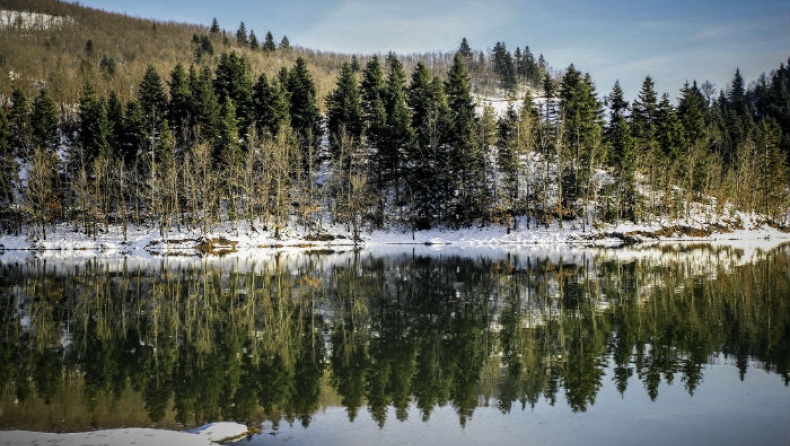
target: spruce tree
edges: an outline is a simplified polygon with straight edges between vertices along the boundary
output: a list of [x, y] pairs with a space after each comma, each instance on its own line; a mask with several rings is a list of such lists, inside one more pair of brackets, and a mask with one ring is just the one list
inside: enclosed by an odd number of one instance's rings
[[671, 163], [680, 159], [686, 145], [686, 139], [683, 125], [678, 116], [675, 107], [671, 104], [668, 94], [664, 93], [656, 109], [656, 135], [660, 147], [663, 153]]
[[146, 130], [149, 136], [154, 136], [161, 125], [161, 121], [166, 117], [167, 111], [167, 97], [164, 91], [162, 81], [154, 66], [149, 64], [142, 80], [138, 90], [138, 101], [140, 105]]
[[127, 166], [132, 168], [139, 160], [139, 156], [143, 151], [147, 150], [147, 132], [141, 105], [135, 100], [127, 101], [124, 117], [123, 133], [121, 137], [121, 154]]
[[[11, 140], [11, 131], [9, 122], [2, 107], [0, 107], [0, 204], [7, 206], [5, 209], [10, 209], [10, 204], [13, 204], [14, 191], [17, 186], [19, 181], [18, 172], [18, 162], [10, 144]], [[1, 215], [0, 217], [6, 217]]]
[[92, 85], [86, 82], [83, 88], [83, 92], [79, 104], [79, 140], [84, 158], [81, 160], [72, 160], [77, 162], [82, 161], [89, 167], [95, 158], [102, 157], [107, 157], [110, 153], [108, 141], [112, 131], [107, 117], [106, 104], [103, 98], [98, 98]]
[[256, 36], [253, 30], [251, 30], [249, 36], [249, 45], [250, 49], [256, 51], [260, 49], [260, 45]]
[[394, 182], [396, 205], [401, 206], [401, 195], [402, 177], [401, 170], [403, 157], [410, 149], [413, 142], [414, 134], [411, 124], [411, 112], [406, 102], [406, 82], [402, 64], [392, 52], [387, 59], [389, 72], [385, 92], [385, 106], [386, 116], [384, 136], [384, 141], [380, 143], [377, 155], [377, 160], [380, 164], [381, 171], [385, 173], [385, 178]]
[[705, 126], [705, 118], [706, 106], [704, 98], [697, 85], [696, 81], [690, 86], [687, 81], [681, 90], [677, 113], [685, 132], [685, 139], [687, 144], [691, 146], [701, 142], [704, 138]]
[[31, 116], [33, 143], [49, 150], [54, 150], [58, 142], [58, 119], [55, 103], [49, 95], [46, 89], [42, 89], [34, 102]]
[[213, 87], [211, 73], [208, 67], [204, 67], [200, 73], [193, 69], [190, 69], [190, 83], [192, 100], [191, 111], [194, 122], [195, 130], [202, 140], [212, 142], [216, 136], [220, 113], [220, 105]]
[[284, 35], [279, 45], [279, 49], [286, 52], [290, 50], [291, 49], [290, 42], [287, 36]]
[[259, 132], [267, 132], [275, 136], [279, 131], [284, 122], [289, 119], [289, 115], [290, 101], [288, 93], [284, 86], [276, 79], [269, 83], [265, 74], [261, 74], [253, 88], [253, 98], [255, 106], [256, 127]]
[[265, 39], [262, 48], [263, 51], [269, 53], [275, 52], [276, 48], [276, 45], [272, 34], [269, 30], [265, 35]]
[[110, 131], [108, 138], [108, 143], [112, 151], [113, 158], [120, 156], [121, 144], [124, 126], [124, 118], [123, 105], [120, 98], [114, 90], [111, 91], [107, 101], [107, 115]]
[[244, 47], [249, 45], [249, 43], [247, 34], [246, 27], [243, 21], [242, 21], [239, 26], [237, 30], [236, 35], [237, 44]]
[[26, 159], [30, 153], [32, 141], [32, 128], [30, 118], [30, 110], [28, 101], [24, 93], [18, 88], [14, 88], [11, 97], [11, 107], [8, 116], [10, 131], [10, 141], [11, 149], [16, 155]]
[[316, 159], [308, 159], [311, 152], [313, 157], [317, 156], [316, 150], [321, 136], [321, 119], [316, 100], [316, 86], [303, 58], [299, 57], [289, 74], [287, 88], [290, 98], [289, 112], [292, 126], [301, 142], [305, 167]]
[[485, 199], [487, 198], [486, 187], [484, 155], [482, 149], [475, 144], [474, 138], [476, 122], [474, 104], [471, 94], [468, 75], [461, 55], [457, 53], [445, 80], [445, 88], [450, 114], [450, 130], [448, 138], [451, 149], [450, 159], [452, 175], [457, 179], [456, 188], [458, 195], [456, 200], [452, 200], [450, 207], [454, 209], [454, 224], [470, 224], [474, 218], [482, 217]]
[[192, 126], [192, 92], [190, 87], [189, 76], [182, 65], [179, 62], [170, 74], [169, 88], [170, 92], [170, 100], [168, 104], [168, 115], [169, 127], [175, 132], [176, 142], [182, 144], [189, 140], [188, 135]]
[[622, 218], [635, 221], [635, 202], [636, 198], [635, 179], [635, 154], [634, 143], [631, 133], [631, 129], [627, 119], [628, 103], [624, 100], [622, 90], [618, 80], [614, 86], [612, 92], [607, 98], [610, 110], [609, 123], [606, 129], [605, 135], [611, 148], [610, 159], [615, 172], [617, 193], [618, 221]]
[[363, 122], [361, 104], [361, 98], [357, 79], [349, 63], [344, 63], [341, 69], [341, 73], [338, 79], [336, 89], [331, 92], [326, 99], [327, 107], [327, 129], [330, 146], [336, 155], [340, 134], [344, 133], [351, 137], [353, 143], [360, 143], [363, 127]]
[[223, 54], [216, 69], [214, 83], [214, 88], [220, 104], [224, 106], [228, 100], [233, 100], [239, 127], [244, 132], [252, 124], [254, 111], [252, 95], [252, 79], [249, 66], [245, 58], [234, 52]]
[[383, 135], [386, 118], [386, 112], [384, 104], [385, 84], [384, 78], [380, 62], [378, 57], [374, 56], [367, 63], [362, 75], [361, 85], [362, 107], [365, 123], [365, 132], [370, 146], [377, 148]]
[[213, 17], [212, 22], [210, 29], [210, 33], [214, 34], [218, 34], [220, 31], [220, 30], [217, 19]]

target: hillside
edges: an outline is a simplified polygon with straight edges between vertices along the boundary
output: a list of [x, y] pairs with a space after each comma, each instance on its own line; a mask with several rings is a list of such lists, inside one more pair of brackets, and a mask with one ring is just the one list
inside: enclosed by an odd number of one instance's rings
[[512, 53], [499, 41], [489, 53], [473, 50], [464, 38], [455, 54], [394, 55], [346, 55], [288, 46], [286, 37], [267, 48], [240, 28], [235, 34], [221, 28], [133, 18], [51, 0], [19, 1], [0, 0], [0, 72], [7, 72], [9, 82], [0, 85], [0, 230], [36, 243], [52, 232], [78, 232], [77, 238], [97, 240], [104, 234], [120, 234], [125, 244], [135, 230], [137, 240], [159, 233], [159, 243], [183, 233], [198, 239], [228, 232], [277, 242], [294, 234], [316, 240], [328, 238], [361, 239], [361, 233], [401, 228], [413, 231], [493, 227], [503, 231], [572, 230], [586, 234], [625, 224], [660, 233], [704, 227], [731, 230], [762, 222], [781, 228], [789, 225], [790, 69], [784, 64], [749, 85], [736, 68], [732, 84], [718, 95], [693, 81], [682, 86], [676, 103], [656, 91], [649, 75], [635, 101], [626, 101], [618, 83], [603, 97], [590, 75], [572, 65], [557, 73], [526, 47]]

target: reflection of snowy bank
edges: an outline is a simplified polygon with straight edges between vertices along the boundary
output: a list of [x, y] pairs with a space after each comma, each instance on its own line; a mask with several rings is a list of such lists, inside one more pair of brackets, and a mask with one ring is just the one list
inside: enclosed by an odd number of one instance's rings
[[0, 431], [0, 445], [16, 446], [29, 445], [80, 446], [93, 446], [106, 445], [119, 446], [134, 445], [157, 446], [189, 446], [212, 445], [218, 442], [225, 442], [238, 440], [248, 435], [248, 427], [237, 423], [221, 422], [209, 424], [188, 432], [180, 432], [143, 428], [132, 428], [92, 431], [90, 432], [61, 434], [21, 431]]

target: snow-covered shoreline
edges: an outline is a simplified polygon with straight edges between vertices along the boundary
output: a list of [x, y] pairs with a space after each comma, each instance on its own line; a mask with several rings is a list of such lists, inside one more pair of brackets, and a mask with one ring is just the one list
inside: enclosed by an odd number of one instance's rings
[[[50, 257], [80, 257], [90, 252], [111, 256], [136, 256], [226, 254], [232, 252], [249, 252], [285, 249], [333, 249], [361, 247], [375, 249], [395, 245], [451, 245], [456, 248], [494, 248], [512, 250], [538, 245], [561, 245], [603, 247], [615, 247], [627, 244], [645, 244], [661, 242], [687, 242], [735, 245], [761, 245], [774, 246], [790, 240], [790, 234], [762, 223], [743, 224], [738, 230], [709, 224], [620, 224], [591, 229], [572, 222], [561, 227], [557, 224], [529, 228], [522, 222], [518, 229], [510, 230], [502, 226], [492, 225], [481, 227], [476, 226], [456, 229], [441, 228], [415, 232], [406, 227], [394, 227], [362, 233], [356, 244], [345, 226], [326, 226], [320, 229], [321, 237], [315, 237], [315, 231], [300, 230], [295, 224], [277, 238], [271, 231], [256, 231], [239, 222], [233, 226], [226, 224], [205, 233], [174, 228], [163, 236], [157, 229], [143, 226], [128, 228], [125, 238], [121, 226], [111, 226], [95, 236], [89, 236], [69, 225], [62, 225], [48, 232], [46, 241], [35, 232], [16, 235], [0, 234], [0, 261], [3, 251], [27, 251], [37, 256]], [[681, 231], [677, 228], [697, 228], [700, 234]]]
[[101, 445], [124, 446], [138, 445], [155, 446], [209, 446], [221, 442], [230, 442], [238, 440], [249, 434], [249, 429], [246, 425], [230, 422], [219, 422], [205, 425], [193, 430], [181, 432], [160, 429], [144, 428], [129, 428], [102, 430], [76, 433], [64, 433], [60, 434], [52, 433], [24, 431], [0, 431], [0, 446], [48, 445], [61, 446], [97, 446]]

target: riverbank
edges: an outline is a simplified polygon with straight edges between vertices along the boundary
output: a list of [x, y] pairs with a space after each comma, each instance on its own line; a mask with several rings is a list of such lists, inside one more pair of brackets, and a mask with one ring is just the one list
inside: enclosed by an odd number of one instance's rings
[[355, 242], [345, 225], [326, 225], [309, 229], [293, 224], [277, 235], [272, 231], [265, 231], [241, 222], [224, 224], [205, 232], [173, 228], [163, 235], [158, 229], [147, 226], [129, 226], [125, 234], [120, 225], [103, 226], [95, 235], [89, 235], [71, 225], [64, 224], [49, 228], [46, 239], [32, 228], [18, 235], [0, 234], [0, 251], [17, 250], [47, 252], [50, 257], [56, 252], [63, 256], [88, 251], [108, 254], [141, 256], [178, 255], [220, 255], [244, 250], [308, 249], [392, 245], [450, 245], [461, 248], [482, 247], [495, 247], [516, 249], [520, 246], [567, 244], [584, 246], [611, 247], [658, 242], [701, 242], [724, 243], [752, 241], [756, 243], [790, 241], [790, 232], [769, 225], [760, 220], [740, 217], [734, 221], [721, 220], [701, 222], [683, 220], [645, 224], [601, 225], [593, 229], [577, 221], [538, 226], [521, 221], [511, 228], [495, 225], [454, 228], [440, 228], [422, 231], [414, 231], [406, 227], [392, 227], [363, 232]]
[[248, 427], [241, 424], [229, 422], [220, 422], [206, 425], [190, 431], [179, 432], [160, 429], [142, 428], [132, 428], [101, 430], [77, 433], [52, 433], [21, 431], [0, 431], [0, 446], [48, 445], [53, 446], [100, 446], [104, 445], [121, 446], [143, 445], [148, 446], [211, 446], [216, 444], [233, 442], [245, 437], [250, 433]]

